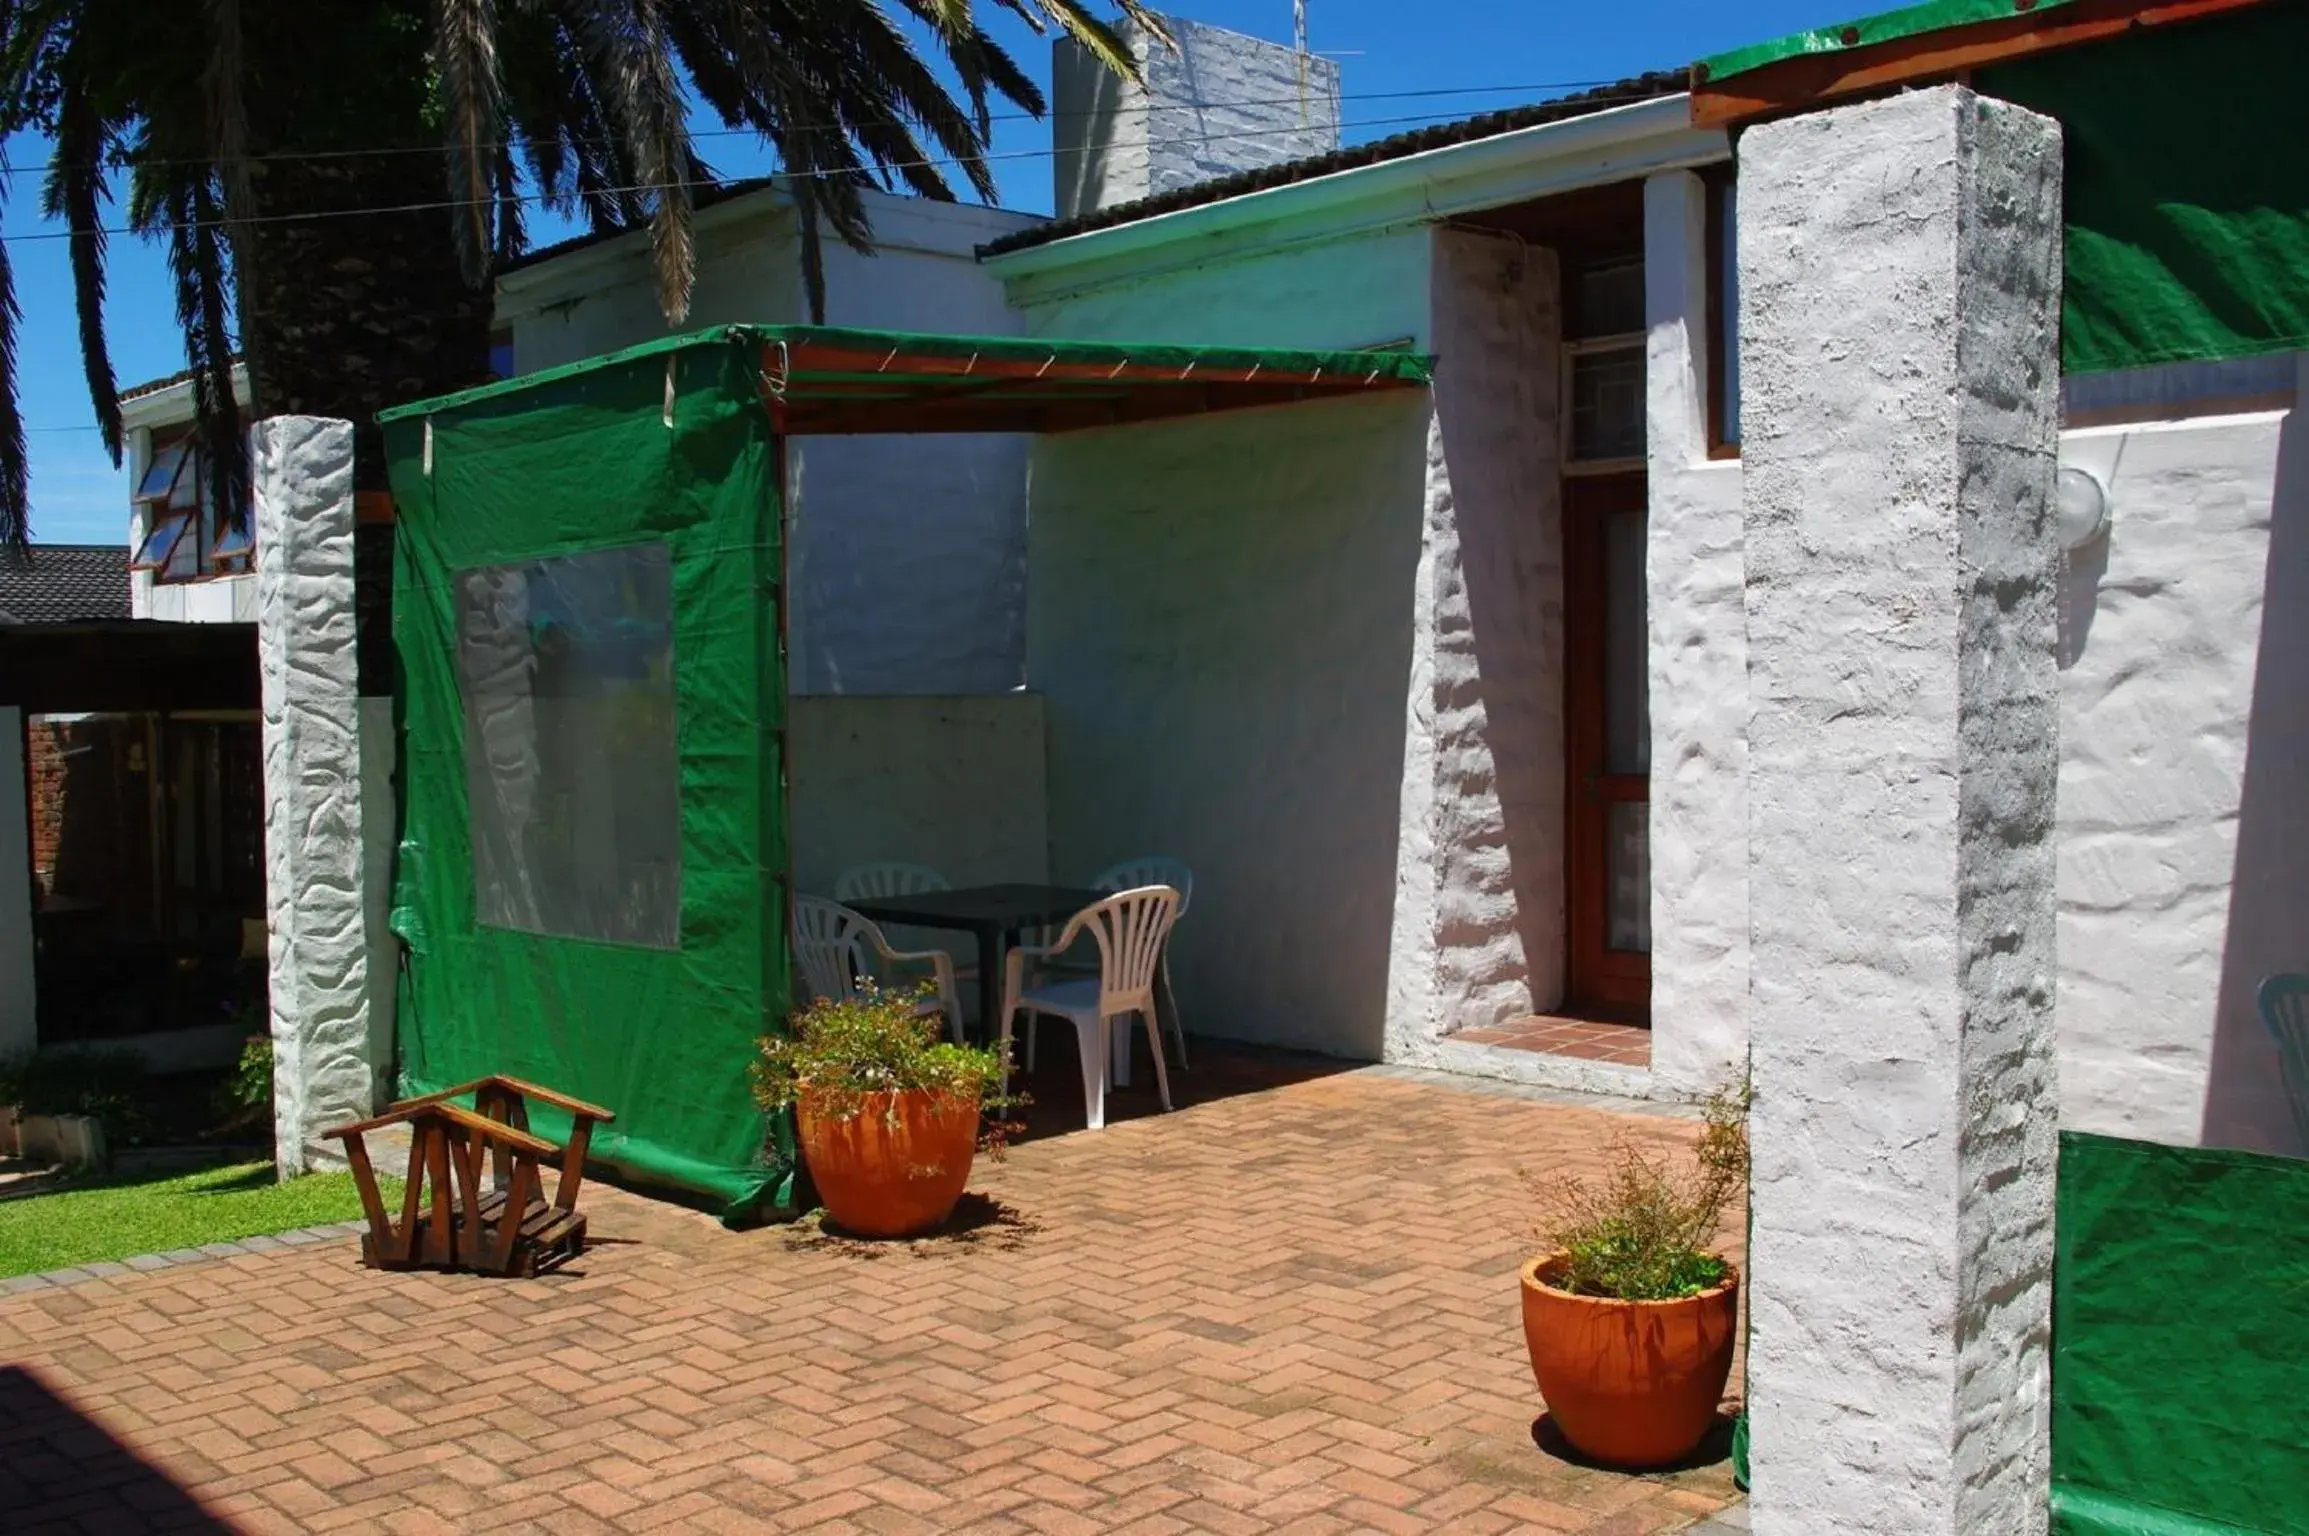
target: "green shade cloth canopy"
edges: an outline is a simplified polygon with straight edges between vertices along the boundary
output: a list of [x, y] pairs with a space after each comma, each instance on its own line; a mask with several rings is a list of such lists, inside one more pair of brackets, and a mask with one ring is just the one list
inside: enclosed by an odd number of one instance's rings
[[1320, 351], [919, 334], [837, 327], [724, 325], [665, 338], [607, 355], [386, 410], [378, 419], [390, 423], [463, 410], [558, 386], [567, 380], [706, 347], [735, 346], [759, 350], [759, 397], [781, 435], [946, 432], [1060, 432], [1357, 394], [1371, 389], [1423, 387], [1433, 382], [1433, 358], [1397, 349]]
[[1695, 65], [1695, 79], [1712, 84], [1792, 58], [1853, 51], [1944, 30], [2023, 15], [2038, 16], [2079, 2], [2070, 0], [1931, 0], [1844, 23], [1808, 29], [1708, 56]]
[[[787, 1116], [764, 1122], [746, 1080], [759, 1036], [781, 1026], [789, 1007], [782, 438], [801, 432], [1070, 431], [1427, 384], [1431, 360], [1399, 352], [1296, 352], [943, 337], [812, 327], [722, 326], [381, 413], [397, 515], [394, 605], [402, 820], [392, 922], [408, 953], [400, 990], [402, 1092], [427, 1093], [494, 1073], [517, 1075], [616, 1111], [591, 1144], [595, 1158], [629, 1176], [701, 1193], [733, 1221], [793, 1203], [794, 1152]], [[539, 1129], [564, 1129], [540, 1106]]]
[[2060, 1135], [2053, 1300], [2052, 1434], [2053, 1530], [2057, 1536], [2210, 1536], [2214, 1533], [2309, 1531], [2309, 1396], [2302, 1379], [2309, 1356], [2309, 1161], [2240, 1151], [2168, 1146], [2073, 1132]]
[[[1935, 0], [1851, 23], [1807, 31], [1706, 59], [1694, 68], [1703, 94], [1744, 75], [1756, 110], [1811, 110], [1827, 104], [1801, 62], [1916, 39], [1945, 49], [2027, 24], [2068, 18], [2098, 26], [2134, 13], [2161, 24], [1979, 63], [1968, 71], [1974, 89], [2059, 120], [2064, 140], [2064, 371], [2090, 373], [2309, 350], [2309, 155], [2309, 95], [2281, 64], [2309, 57], [2309, 3], [2267, 0], [2198, 13], [2104, 0]], [[1927, 63], [1904, 84], [1948, 76], [1948, 65]], [[1777, 64], [1786, 95], [1760, 84]]]

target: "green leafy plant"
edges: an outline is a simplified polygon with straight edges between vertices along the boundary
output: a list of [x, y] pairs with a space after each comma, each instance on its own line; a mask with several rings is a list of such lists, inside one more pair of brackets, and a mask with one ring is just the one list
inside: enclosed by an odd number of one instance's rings
[[1549, 1283], [1574, 1294], [1634, 1301], [1667, 1300], [1696, 1295], [1725, 1281], [1731, 1266], [1712, 1251], [1725, 1206], [1746, 1186], [1749, 1163], [1746, 1123], [1749, 1095], [1744, 1086], [1718, 1092], [1707, 1101], [1702, 1133], [1683, 1157], [1650, 1151], [1623, 1135], [1612, 1143], [1612, 1167], [1598, 1179], [1577, 1175], [1527, 1176], [1544, 1202], [1543, 1241], [1566, 1257]]
[[218, 1130], [225, 1132], [240, 1130], [270, 1120], [274, 1101], [274, 1048], [269, 1034], [252, 1034], [247, 1038], [231, 1074], [217, 1087], [216, 1103], [222, 1122]]
[[764, 1036], [750, 1074], [753, 1094], [764, 1111], [779, 1112], [808, 1099], [812, 1112], [845, 1121], [864, 1112], [869, 1095], [918, 1092], [977, 1101], [983, 1117], [980, 1146], [998, 1158], [1013, 1127], [1002, 1115], [1026, 1100], [1004, 1089], [1004, 1061], [997, 1050], [957, 1044], [941, 1038], [938, 1017], [917, 1012], [929, 988], [901, 993], [867, 985], [856, 999], [818, 999], [793, 1016], [788, 1034]]

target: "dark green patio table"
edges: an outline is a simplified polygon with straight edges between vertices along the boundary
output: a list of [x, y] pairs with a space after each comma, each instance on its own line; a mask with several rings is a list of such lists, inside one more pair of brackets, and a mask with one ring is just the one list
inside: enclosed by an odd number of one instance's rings
[[1104, 893], [1078, 888], [1031, 884], [999, 884], [846, 902], [851, 909], [879, 923], [973, 934], [977, 941], [981, 1022], [990, 1039], [999, 1038], [1003, 963], [1008, 949], [1024, 931], [1060, 925], [1084, 908], [1106, 898]]

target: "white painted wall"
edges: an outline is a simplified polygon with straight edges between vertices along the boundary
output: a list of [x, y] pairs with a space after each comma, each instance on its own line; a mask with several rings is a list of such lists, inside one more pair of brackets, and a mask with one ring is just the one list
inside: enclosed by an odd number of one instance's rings
[[997, 695], [795, 697], [788, 722], [790, 816], [794, 878], [798, 892], [829, 895], [840, 871], [857, 864], [898, 860], [928, 864], [958, 885], [1045, 881], [1050, 875], [1045, 779], [1046, 751], [1043, 699], [1023, 692]]
[[1407, 392], [1354, 401], [1296, 406], [1040, 439], [1034, 453], [1027, 672], [1048, 713], [1052, 871], [1077, 876], [1137, 854], [1175, 855], [1196, 870], [1195, 909], [1174, 938], [1174, 979], [1189, 1030], [1373, 1060], [1381, 1056], [1404, 759], [1403, 730], [1428, 412], [1425, 397]]
[[[1012, 435], [937, 435], [800, 438], [788, 448], [793, 607], [789, 619], [791, 687], [802, 693], [961, 693], [1011, 690], [1023, 683], [1027, 439]], [[869, 258], [835, 244], [826, 250], [827, 321], [833, 324], [957, 334], [1015, 335], [1021, 322], [995, 281], [969, 257], [974, 245], [1018, 227], [1022, 220], [1000, 211], [892, 200], [875, 211], [878, 254]]]
[[2309, 441], [2297, 410], [2089, 429], [2063, 438], [2063, 461], [2090, 470], [2109, 487], [2112, 521], [2108, 536], [2069, 557], [2062, 602], [2063, 762], [2060, 791], [2061, 1033], [2064, 1125], [2151, 1140], [2300, 1151], [2284, 1102], [2274, 1046], [2257, 1015], [2252, 992], [2268, 972], [2309, 968], [2309, 632], [2299, 615], [2309, 602]]
[[[639, 233], [603, 241], [510, 272], [499, 280], [494, 323], [512, 330], [516, 371], [534, 372], [662, 336], [670, 331], [659, 305], [649, 237]], [[767, 189], [707, 208], [696, 217], [697, 277], [683, 330], [724, 323], [792, 324], [804, 318], [799, 280], [799, 245], [793, 213], [781, 195]]]
[[0, 706], [0, 1060], [30, 1052], [37, 1044], [32, 885], [29, 839], [30, 826], [22, 711], [14, 706]]
[[1511, 239], [1440, 229], [1433, 236], [1430, 336], [1439, 361], [1432, 402], [1413, 614], [1385, 1059], [1420, 1065], [1451, 1065], [1450, 1033], [1527, 1016], [1559, 1004], [1566, 980], [1563, 547], [1561, 522], [1559, 281], [1554, 253]]
[[[1375, 1059], [1382, 1054], [1404, 762], [1404, 725], [1430, 411], [1425, 396], [1405, 394], [1042, 438], [1033, 447], [1029, 517], [1028, 684], [1045, 698], [1049, 736], [1051, 870], [1084, 875], [1126, 856], [1179, 856], [1197, 871], [1195, 910], [1173, 941], [1182, 1013], [1192, 1031]], [[1428, 335], [1431, 236], [1415, 229], [1166, 273], [1026, 308], [1030, 335], [1338, 348]]]
[[1339, 143], [1339, 65], [1333, 60], [1298, 53], [1291, 47], [1177, 17], [1163, 18], [1175, 46], [1166, 46], [1126, 19], [1115, 27], [1139, 67], [1141, 81], [1121, 80], [1070, 38], [1053, 45], [1054, 206], [1060, 219], [1168, 192], [1231, 173], [1325, 153]]
[[[789, 678], [795, 692], [880, 694], [997, 691], [1019, 687], [1023, 672], [1024, 444], [998, 435], [801, 439], [789, 446]], [[829, 324], [956, 334], [1015, 334], [1019, 324], [996, 279], [975, 263], [976, 247], [1036, 221], [1004, 210], [868, 193], [877, 254], [863, 257], [828, 236], [823, 250]], [[500, 281], [496, 320], [513, 329], [516, 367], [526, 373], [665, 335], [646, 235], [629, 235], [516, 270]], [[711, 207], [699, 216], [699, 278], [684, 330], [717, 323], [795, 324], [806, 318], [797, 220], [782, 191], [766, 189]]]
[[1712, 326], [1707, 311], [1706, 194], [1698, 176], [1680, 170], [1654, 174], [1645, 184], [1648, 507], [1647, 565], [1650, 645], [1653, 1088], [1667, 1096], [1702, 1096], [1744, 1074], [1748, 1039], [1747, 747], [1748, 682], [1740, 462], [1708, 458], [1706, 392]]

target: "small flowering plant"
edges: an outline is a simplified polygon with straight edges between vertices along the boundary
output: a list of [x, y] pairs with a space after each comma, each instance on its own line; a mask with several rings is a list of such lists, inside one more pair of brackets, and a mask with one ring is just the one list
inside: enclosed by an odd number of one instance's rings
[[999, 1051], [942, 1040], [937, 1016], [918, 1011], [929, 988], [902, 993], [867, 984], [856, 998], [815, 1000], [792, 1017], [788, 1034], [764, 1036], [750, 1073], [753, 1096], [765, 1111], [776, 1113], [807, 1101], [812, 1114], [843, 1122], [863, 1114], [872, 1095], [919, 1093], [974, 1102], [986, 1117], [980, 1145], [998, 1157], [1012, 1127], [1001, 1118], [1002, 1112], [1027, 1102], [1005, 1090], [1004, 1062]]
[[1703, 1130], [1682, 1162], [1651, 1152], [1624, 1136], [1614, 1139], [1610, 1169], [1599, 1179], [1572, 1174], [1525, 1175], [1546, 1206], [1539, 1236], [1565, 1259], [1552, 1284], [1573, 1294], [1633, 1301], [1663, 1301], [1696, 1295], [1724, 1283], [1732, 1267], [1713, 1250], [1723, 1210], [1745, 1191], [1749, 1173], [1748, 1090], [1745, 1083], [1715, 1093], [1705, 1104]]

